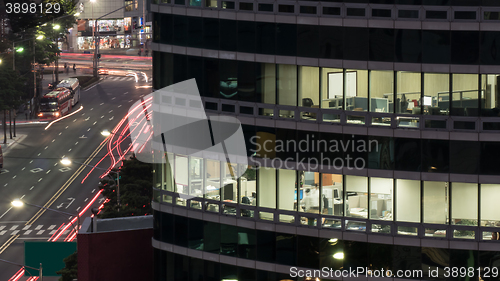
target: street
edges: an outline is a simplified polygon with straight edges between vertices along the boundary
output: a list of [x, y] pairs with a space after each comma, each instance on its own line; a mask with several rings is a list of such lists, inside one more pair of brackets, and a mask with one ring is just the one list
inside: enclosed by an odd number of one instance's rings
[[[122, 154], [129, 149], [130, 140], [126, 138], [108, 145], [105, 138], [99, 133], [105, 129], [112, 131], [126, 115], [131, 105], [137, 100], [151, 92], [150, 82], [141, 77], [136, 81], [136, 77], [104, 76], [99, 84], [81, 91], [81, 100], [69, 114], [83, 107], [80, 111], [53, 124], [46, 130], [48, 123], [34, 123], [21, 117], [17, 127], [17, 134], [26, 136], [4, 151], [4, 168], [0, 175], [0, 241], [0, 259], [18, 263], [24, 263], [24, 241], [58, 239], [57, 241], [73, 240], [75, 235], [70, 221], [76, 217], [67, 217], [58, 212], [42, 211], [38, 208], [25, 205], [20, 208], [11, 207], [10, 202], [18, 198], [26, 202], [74, 214], [81, 213], [80, 223], [91, 214], [90, 209], [101, 205], [104, 199], [100, 194], [98, 186], [99, 178], [105, 171], [83, 166], [77, 163], [84, 163], [91, 166], [96, 165], [103, 169], [109, 169]], [[15, 266], [0, 262], [0, 280], [8, 280], [20, 270]], [[65, 156], [74, 162], [66, 167], [59, 162]], [[68, 74], [60, 73], [60, 79], [74, 75], [72, 68]], [[50, 80], [52, 75], [47, 75], [43, 82], [44, 89]], [[28, 280], [27, 276], [15, 280]], [[43, 280], [58, 280], [48, 278]], [[126, 133], [119, 130], [119, 134]]]

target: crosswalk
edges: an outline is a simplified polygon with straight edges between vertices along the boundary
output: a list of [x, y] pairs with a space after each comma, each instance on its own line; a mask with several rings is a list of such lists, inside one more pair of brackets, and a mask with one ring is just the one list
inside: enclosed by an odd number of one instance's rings
[[[117, 81], [135, 81], [135, 77], [131, 76], [126, 77], [118, 76], [108, 76], [107, 78], [108, 80]], [[146, 82], [146, 79], [143, 77], [137, 79], [141, 82]], [[151, 78], [147, 80], [147, 82], [151, 82], [152, 80], [152, 78]]]
[[[10, 226], [2, 225], [0, 227], [0, 236], [7, 235], [17, 235], [26, 236], [30, 235], [33, 236], [48, 235], [52, 235], [58, 231], [57, 225], [14, 225]], [[63, 234], [67, 234], [74, 228], [70, 227]]]

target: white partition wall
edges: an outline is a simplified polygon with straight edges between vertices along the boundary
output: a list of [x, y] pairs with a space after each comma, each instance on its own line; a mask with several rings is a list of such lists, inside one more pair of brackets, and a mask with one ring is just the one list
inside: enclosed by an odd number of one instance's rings
[[443, 182], [425, 181], [424, 184], [423, 200], [424, 216], [424, 223], [447, 224], [448, 220], [448, 182]]
[[272, 168], [263, 168], [263, 167], [258, 170], [258, 192], [257, 192], [259, 207], [276, 208], [276, 170]]

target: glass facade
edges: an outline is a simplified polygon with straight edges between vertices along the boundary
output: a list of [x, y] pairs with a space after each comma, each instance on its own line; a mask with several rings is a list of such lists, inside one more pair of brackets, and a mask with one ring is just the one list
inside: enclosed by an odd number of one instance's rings
[[[459, 0], [344, 0], [315, 4], [217, 1], [191, 1], [188, 6], [225, 9], [236, 17], [187, 16], [178, 11], [174, 14], [154, 13], [153, 88], [158, 89], [195, 77], [206, 110], [242, 118], [242, 129], [247, 149], [248, 163], [226, 163], [220, 160], [159, 152], [161, 158], [171, 159], [164, 164], [155, 166], [154, 213], [155, 280], [324, 280], [283, 274], [284, 268], [300, 267], [315, 270], [325, 267], [340, 271], [362, 267], [370, 274], [379, 270], [392, 270], [394, 278], [426, 280], [498, 280], [498, 243], [500, 220], [495, 204], [500, 192], [498, 160], [500, 156], [500, 142], [495, 136], [500, 126], [497, 44], [500, 32], [486, 28], [471, 28], [473, 22], [500, 20], [495, 11], [479, 12], [466, 9], [478, 6], [500, 6], [488, 0], [475, 3]], [[412, 19], [394, 28], [365, 24], [370, 17], [401, 22]], [[453, 268], [473, 268], [474, 276], [446, 276], [446, 270]], [[426, 19], [449, 26], [442, 29], [413, 25]], [[295, 24], [278, 17], [280, 13], [305, 16]], [[349, 18], [351, 22], [343, 21], [344, 26], [328, 26], [336, 17]], [[328, 15], [333, 20], [315, 24], [306, 21]], [[256, 14], [277, 15], [270, 22]], [[448, 23], [455, 20], [465, 23], [463, 28]], [[396, 275], [405, 271], [420, 272], [416, 275]], [[258, 270], [258, 266], [273, 269], [277, 272]], [[186, 1], [172, 1], [187, 7]], [[333, 276], [334, 281], [345, 276]]]

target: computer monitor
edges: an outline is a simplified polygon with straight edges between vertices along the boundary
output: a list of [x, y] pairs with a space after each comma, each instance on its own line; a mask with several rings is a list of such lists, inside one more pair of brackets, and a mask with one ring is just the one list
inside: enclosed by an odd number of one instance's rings
[[[301, 188], [300, 193], [300, 200], [304, 199], [303, 198], [303, 191]], [[297, 191], [295, 190], [294, 200], [297, 200]]]
[[432, 97], [428, 96], [424, 96], [423, 99], [423, 105], [426, 106], [432, 106]]
[[334, 188], [333, 191], [334, 194], [333, 195], [334, 199], [341, 199], [340, 196], [340, 194], [338, 188]]

